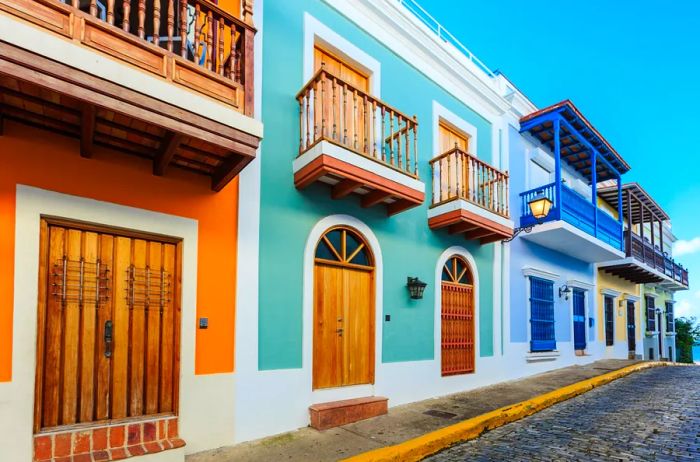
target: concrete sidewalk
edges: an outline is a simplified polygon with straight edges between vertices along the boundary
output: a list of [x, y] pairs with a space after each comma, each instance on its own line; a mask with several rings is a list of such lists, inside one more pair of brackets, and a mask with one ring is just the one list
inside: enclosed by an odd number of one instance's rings
[[631, 360], [602, 360], [583, 366], [573, 366], [521, 379], [448, 396], [390, 408], [387, 415], [374, 418], [321, 432], [308, 428], [260, 440], [191, 455], [187, 457], [187, 462], [203, 462], [246, 461], [254, 462], [283, 461], [321, 462], [338, 460], [374, 449], [399, 443], [496, 409], [514, 404], [574, 383], [604, 374], [638, 362]]

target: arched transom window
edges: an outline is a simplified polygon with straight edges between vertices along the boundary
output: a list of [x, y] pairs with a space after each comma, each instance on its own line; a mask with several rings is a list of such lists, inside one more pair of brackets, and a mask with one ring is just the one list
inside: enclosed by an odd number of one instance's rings
[[317, 246], [315, 256], [316, 261], [322, 263], [328, 263], [346, 266], [371, 268], [374, 266], [371, 252], [369, 247], [361, 236], [355, 230], [345, 227], [334, 227], [327, 231], [321, 238]]
[[442, 281], [458, 284], [469, 285], [473, 284], [472, 276], [470, 272], [468, 263], [460, 256], [453, 256], [447, 261], [443, 268], [442, 277]]

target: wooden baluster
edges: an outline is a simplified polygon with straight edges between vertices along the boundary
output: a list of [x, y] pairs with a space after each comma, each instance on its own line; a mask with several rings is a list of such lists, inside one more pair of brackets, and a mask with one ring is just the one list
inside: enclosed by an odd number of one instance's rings
[[369, 126], [367, 114], [367, 105], [368, 103], [367, 96], [366, 93], [363, 97], [363, 121], [364, 131], [363, 135], [364, 140], [363, 151], [365, 154], [369, 154], [368, 139]]
[[380, 136], [378, 141], [381, 143], [381, 157], [382, 161], [386, 162], [386, 145], [385, 141], [386, 127], [386, 111], [384, 105], [381, 108], [381, 131]]
[[187, 58], [187, 5], [187, 0], [180, 0], [180, 28], [181, 50], [181, 54], [182, 58]]
[[243, 9], [243, 19], [246, 24], [253, 25], [253, 0], [243, 0], [242, 11]]
[[201, 17], [200, 4], [196, 2], [195, 7], [195, 16], [193, 45], [194, 49], [194, 62], [198, 64], [200, 62], [201, 44], [200, 36], [201, 32], [200, 21], [201, 23]]
[[505, 198], [504, 196], [505, 204], [505, 211], [506, 215], [509, 215], [509, 193], [510, 195], [509, 188], [509, 176], [507, 172], [506, 171], [505, 186]]
[[357, 91], [353, 88], [353, 111], [352, 115], [353, 129], [353, 147], [356, 151], [358, 148], [358, 123], [357, 98]]
[[405, 150], [406, 158], [404, 167], [406, 172], [411, 173], [411, 165], [410, 158], [411, 160], [410, 152], [409, 147], [410, 149], [410, 119], [406, 119], [406, 130], [404, 135], [405, 137]]
[[124, 31], [129, 32], [130, 32], [130, 14], [131, 0], [123, 0], [123, 13], [124, 15], [122, 27]]
[[219, 51], [218, 56], [218, 61], [217, 66], [219, 75], [224, 76], [225, 63], [224, 60], [224, 22], [223, 18], [218, 18], [219, 29], [218, 36], [219, 40], [218, 51]]
[[337, 82], [335, 78], [332, 78], [332, 106], [331, 110], [332, 124], [332, 139], [337, 141], [337, 130], [336, 107], [336, 100]]
[[401, 152], [401, 133], [402, 129], [401, 125], [403, 118], [397, 114], [397, 130], [396, 137], [397, 153], [397, 157], [396, 155], [398, 167], [400, 170], [402, 167], [402, 162], [403, 158]]
[[343, 108], [342, 112], [343, 132], [343, 144], [347, 146], [348, 145], [347, 134], [348, 136], [347, 127], [348, 123], [347, 116], [347, 86], [343, 83]]
[[413, 124], [414, 142], [414, 175], [418, 178], [418, 128], [417, 117], [415, 114], [413, 117], [414, 126]]
[[303, 123], [304, 119], [304, 115], [303, 106], [304, 96], [300, 96], [298, 99], [299, 107], [299, 130], [300, 128], [299, 135], [299, 156], [302, 153], [304, 145], [304, 125]]
[[314, 96], [313, 105], [313, 118], [312, 116], [313, 124], [313, 141], [315, 142], [318, 138], [318, 127], [317, 122], [318, 112], [318, 80], [315, 80], [313, 86], [313, 98]]
[[451, 193], [451, 171], [452, 173], [451, 164], [451, 159], [453, 154], [451, 154], [447, 156], [447, 198], [448, 200], [452, 198]]
[[394, 127], [393, 129], [394, 121], [394, 115], [393, 111], [389, 111], [390, 132], [389, 137], [389, 149], [390, 159], [389, 161], [390, 165], [394, 165], [394, 152], [393, 147]]
[[212, 11], [210, 10], [207, 14], [207, 25], [206, 23], [207, 31], [206, 37], [207, 41], [207, 46], [205, 62], [205, 68], [213, 71], [213, 60], [214, 56], [213, 43], [213, 30], [214, 28]]
[[144, 39], [145, 37], [145, 30], [144, 25], [145, 27], [146, 9], [146, 0], [138, 0], [138, 34], [139, 38]]
[[167, 49], [170, 53], [173, 51], [173, 45], [174, 23], [174, 4], [173, 0], [168, 0], [167, 9]]
[[377, 136], [377, 120], [376, 122], [377, 110], [376, 101], [372, 99], [371, 105], [372, 119], [372, 123], [371, 127], [372, 133], [371, 139], [373, 152], [373, 157], [376, 159], [378, 155], [377, 144], [378, 137]]
[[306, 106], [305, 109], [306, 125], [305, 123], [306, 129], [306, 148], [309, 148], [310, 144], [310, 137], [309, 114], [309, 104], [310, 94], [309, 96], [310, 89], [307, 89], [305, 95], [305, 102]]
[[75, 8], [79, 8], [80, 4], [79, 6], [79, 0], [72, 0], [72, 6]]
[[161, 4], [160, 0], [154, 0], [153, 3], [153, 43], [159, 46], [159, 36], [161, 20]]
[[90, 4], [89, 11], [90, 15], [97, 17], [97, 4], [96, 0], [90, 0]]
[[[114, 25], [114, 14], [115, 0], [108, 0], [107, 4], [107, 8], [106, 17], [108, 24], [113, 25]], [[95, 11], [95, 17], [97, 13], [97, 8]]]
[[460, 168], [462, 157], [460, 151], [455, 151], [455, 194], [457, 198], [461, 197], [460, 182]]
[[326, 93], [325, 89], [326, 85], [326, 80], [327, 80], [325, 72], [322, 72], [320, 76], [321, 80], [321, 105], [320, 109], [321, 115], [321, 136], [322, 138], [326, 136], [326, 109], [325, 105]]
[[234, 67], [236, 55], [236, 45], [235, 28], [232, 26], [230, 30], [230, 42], [231, 40], [230, 47], [228, 78], [235, 81], [235, 74]]

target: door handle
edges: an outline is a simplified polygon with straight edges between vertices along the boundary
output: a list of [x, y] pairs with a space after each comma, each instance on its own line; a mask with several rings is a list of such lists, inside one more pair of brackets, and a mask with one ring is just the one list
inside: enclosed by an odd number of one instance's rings
[[107, 320], [105, 323], [104, 333], [104, 337], [105, 347], [104, 355], [108, 358], [112, 356], [113, 331], [113, 324], [111, 320]]

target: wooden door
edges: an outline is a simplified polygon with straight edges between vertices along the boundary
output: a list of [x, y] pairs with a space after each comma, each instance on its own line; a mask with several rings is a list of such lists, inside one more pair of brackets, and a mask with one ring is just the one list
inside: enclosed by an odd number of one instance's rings
[[354, 150], [366, 153], [371, 152], [365, 134], [369, 134], [370, 130], [367, 126], [371, 119], [372, 104], [366, 97], [369, 93], [369, 77], [364, 73], [335, 55], [318, 47], [314, 47], [314, 72], [322, 68], [348, 85], [343, 85], [339, 82], [318, 90], [319, 96], [324, 101], [316, 103], [323, 106], [323, 111], [315, 111], [315, 122], [318, 127], [325, 127], [325, 136], [331, 139], [336, 139], [342, 144]]
[[317, 246], [314, 275], [313, 385], [313, 389], [372, 383], [374, 379], [374, 271], [372, 257], [367, 246], [358, 233], [348, 228], [333, 228], [324, 235]]
[[574, 338], [574, 346], [575, 350], [585, 350], [586, 346], [586, 341], [585, 322], [586, 318], [585, 313], [585, 291], [580, 289], [575, 288], [573, 291], [573, 316]]
[[462, 257], [455, 256], [450, 258], [443, 268], [442, 277], [441, 328], [441, 366], [443, 376], [463, 374], [474, 372], [475, 368], [474, 290], [472, 277], [468, 264]]
[[177, 240], [111, 230], [107, 228], [52, 219], [41, 221], [41, 234], [35, 402], [35, 431], [69, 425], [177, 412], [179, 367], [179, 259], [180, 245]]
[[631, 357], [633, 358], [636, 351], [636, 334], [635, 311], [635, 303], [632, 301], [627, 301], [627, 326], [628, 348]]
[[[469, 165], [461, 155], [455, 154], [443, 158], [440, 162], [440, 178], [437, 185], [441, 190], [436, 192], [437, 196], [445, 199], [449, 199], [460, 195], [465, 197], [469, 197]], [[460, 149], [463, 153], [468, 153], [469, 141], [467, 136], [456, 130], [441, 121], [439, 127], [440, 151], [437, 155], [446, 153], [456, 148]], [[459, 191], [457, 186], [459, 183]]]

